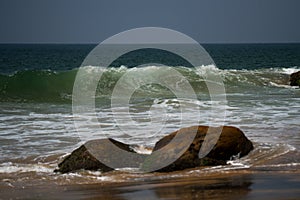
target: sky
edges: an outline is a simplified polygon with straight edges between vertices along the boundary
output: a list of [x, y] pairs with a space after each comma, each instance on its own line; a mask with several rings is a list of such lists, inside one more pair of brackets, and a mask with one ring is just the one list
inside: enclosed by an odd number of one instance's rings
[[58, 0], [0, 0], [0, 43], [99, 43], [108, 38], [120, 32], [135, 28], [144, 27], [160, 27], [169, 28], [183, 33], [191, 37], [200, 43], [263, 43], [286, 42], [300, 42], [300, 0], [183, 0], [179, 1], [175, 0]]

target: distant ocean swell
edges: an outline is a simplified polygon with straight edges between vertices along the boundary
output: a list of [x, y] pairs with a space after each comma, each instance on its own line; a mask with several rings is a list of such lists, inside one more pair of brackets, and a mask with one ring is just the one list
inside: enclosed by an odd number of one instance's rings
[[[71, 102], [73, 85], [78, 69], [74, 69], [67, 71], [62, 71], [58, 72], [49, 70], [30, 70], [18, 71], [9, 75], [0, 74], [0, 102]], [[266, 87], [274, 87], [293, 88], [289, 86], [289, 74], [300, 70], [300, 67], [284, 68], [266, 68], [249, 70], [243, 69], [242, 70], [232, 69], [222, 70], [212, 65], [207, 66], [200, 66], [195, 68], [179, 67], [173, 67], [179, 72], [189, 81], [197, 95], [205, 90], [205, 83], [201, 77], [208, 73], [216, 73], [222, 77], [227, 92], [239, 93], [246, 89]], [[155, 74], [155, 70], [159, 74], [158, 70], [159, 66], [151, 66], [139, 68], [128, 68], [124, 66], [117, 68], [108, 68], [104, 69], [99, 67], [86, 66], [83, 71], [89, 76], [92, 76], [95, 71], [100, 70], [104, 70], [100, 82], [99, 80], [96, 96], [101, 97], [109, 97], [116, 83], [120, 77], [130, 70], [139, 72], [139, 74], [144, 73], [146, 76], [149, 71]], [[140, 95], [154, 95], [168, 97], [170, 92], [165, 88], [155, 85], [149, 87], [142, 87], [139, 91]], [[129, 82], [128, 87], [131, 87]]]

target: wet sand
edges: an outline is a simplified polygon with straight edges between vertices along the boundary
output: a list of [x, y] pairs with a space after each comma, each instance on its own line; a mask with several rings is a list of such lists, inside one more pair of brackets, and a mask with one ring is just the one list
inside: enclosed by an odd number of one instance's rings
[[14, 160], [13, 163], [19, 162], [19, 165], [12, 165], [2, 166], [2, 171], [0, 171], [0, 199], [93, 199], [121, 200], [140, 199], [144, 200], [151, 199], [218, 199], [273, 199], [278, 200], [293, 199], [300, 199], [300, 152], [296, 150], [291, 150], [286, 153], [286, 148], [270, 149], [257, 148], [248, 155], [228, 165], [209, 167], [201, 167], [166, 173], [138, 173], [135, 171], [121, 171], [117, 170], [105, 173], [93, 172], [84, 170], [74, 173], [62, 174], [53, 172], [58, 163], [59, 155], [50, 157], [43, 161], [47, 163], [36, 163], [37, 159], [33, 159], [26, 160], [27, 164], [24, 164], [25, 160]]
[[32, 182], [24, 183], [12, 187], [8, 185], [0, 187], [1, 195], [0, 199], [105, 199], [109, 200], [150, 199], [228, 199], [300, 199], [300, 170], [288, 171], [268, 171], [237, 170], [233, 171], [213, 174], [201, 177], [190, 176], [190, 177], [155, 180], [136, 181], [109, 183], [106, 182], [94, 184], [69, 184], [59, 185], [56, 183], [47, 181], [36, 183]]

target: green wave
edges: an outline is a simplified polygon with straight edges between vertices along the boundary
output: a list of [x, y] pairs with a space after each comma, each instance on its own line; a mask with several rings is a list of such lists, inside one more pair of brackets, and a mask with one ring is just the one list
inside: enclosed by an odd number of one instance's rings
[[[10, 75], [0, 75], [0, 102], [66, 102], [70, 103], [72, 99], [73, 86], [78, 69], [74, 69], [69, 71], [55, 72], [56, 71], [34, 70], [20, 71]], [[251, 89], [251, 87], [255, 89], [263, 87], [274, 87], [274, 85], [288, 85], [289, 76], [285, 71], [291, 71], [291, 68], [283, 68], [251, 70], [221, 70], [213, 66], [204, 66], [196, 68], [176, 67], [174, 68], [183, 75], [189, 82], [197, 94], [203, 93], [207, 90], [206, 85], [202, 78], [208, 73], [216, 73], [222, 78], [227, 92], [237, 92]], [[127, 68], [122, 66], [118, 68], [108, 68], [104, 70], [96, 92], [96, 97], [109, 97], [119, 79], [129, 70], [138, 71], [136, 79], [143, 79], [151, 70], [151, 74], [159, 73], [158, 66], [151, 66], [140, 68]], [[166, 97], [174, 95], [168, 89], [157, 84], [152, 84], [143, 86], [134, 92], [136, 96]], [[100, 67], [83, 67], [84, 73], [88, 76], [92, 76]], [[124, 87], [133, 87], [135, 83], [128, 81]], [[295, 72], [299, 68], [292, 68]]]
[[77, 70], [62, 72], [57, 73], [52, 71], [38, 71], [35, 70], [31, 71], [21, 71], [9, 76], [5, 75], [0, 75], [0, 101], [16, 101], [20, 102], [35, 101], [48, 102], [71, 101], [70, 96], [72, 93], [73, 84], [76, 76]]

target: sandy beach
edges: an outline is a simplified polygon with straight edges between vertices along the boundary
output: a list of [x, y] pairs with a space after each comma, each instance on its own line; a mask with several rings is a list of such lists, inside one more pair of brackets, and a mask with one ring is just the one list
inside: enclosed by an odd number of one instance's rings
[[21, 183], [15, 186], [0, 186], [1, 195], [0, 199], [105, 199], [109, 200], [122, 199], [185, 199], [261, 199], [291, 199], [299, 199], [300, 195], [300, 172], [299, 169], [291, 171], [264, 171], [240, 170], [211, 174], [197, 177], [193, 175], [189, 177], [179, 178], [172, 178], [157, 180], [152, 180], [136, 181], [108, 183], [86, 184], [67, 184], [59, 185], [52, 182], [44, 181], [38, 183], [34, 182]]

